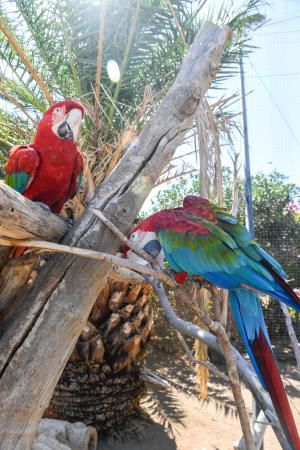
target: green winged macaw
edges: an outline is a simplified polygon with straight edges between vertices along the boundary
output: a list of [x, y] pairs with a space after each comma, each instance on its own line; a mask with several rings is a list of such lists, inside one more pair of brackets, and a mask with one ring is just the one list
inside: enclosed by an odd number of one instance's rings
[[266, 328], [260, 302], [257, 293], [266, 293], [300, 312], [300, 300], [286, 282], [286, 276], [280, 265], [253, 240], [246, 228], [224, 209], [196, 196], [187, 196], [183, 202], [183, 207], [159, 211], [141, 222], [130, 234], [130, 239], [155, 257], [161, 256], [162, 250], [169, 264], [174, 271], [177, 282], [182, 283], [187, 275], [201, 277], [215, 285], [228, 290], [234, 319], [255, 370], [264, 388], [269, 392], [280, 422], [293, 450], [300, 450], [300, 439], [279, 372]]
[[34, 139], [31, 144], [15, 146], [9, 151], [9, 158], [5, 166], [6, 174], [5, 180], [7, 184], [29, 199], [45, 205], [54, 213], [59, 213], [63, 207], [64, 203], [76, 193], [81, 181], [83, 169], [83, 158], [76, 144], [85, 110], [81, 103], [71, 100], [66, 100], [53, 104], [44, 115], [40, 122]]
[[[53, 104], [44, 115], [39, 124], [33, 142], [27, 145], [19, 145], [12, 148], [9, 152], [9, 157], [5, 167], [6, 174], [5, 181], [8, 185], [29, 199], [38, 203], [49, 212], [60, 213], [65, 203], [76, 194], [80, 187], [83, 171], [83, 157], [76, 144], [85, 110], [82, 104], [73, 100], [65, 100]], [[10, 256], [12, 258], [21, 256], [27, 248], [20, 247], [13, 250]]]

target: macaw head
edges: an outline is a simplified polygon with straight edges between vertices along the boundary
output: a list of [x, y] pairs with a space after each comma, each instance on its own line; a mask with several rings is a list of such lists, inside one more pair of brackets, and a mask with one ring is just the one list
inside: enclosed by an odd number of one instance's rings
[[194, 195], [189, 195], [184, 198], [183, 203], [183, 208], [187, 210], [193, 214], [201, 217], [212, 222], [217, 223], [217, 220], [215, 214], [209, 201], [210, 200]]
[[183, 201], [183, 206], [184, 208], [197, 207], [204, 207], [209, 205], [209, 200], [203, 198], [199, 196], [193, 195], [189, 195], [185, 197]]
[[[157, 234], [153, 230], [151, 217], [142, 222], [137, 226], [133, 229], [129, 236], [129, 240], [136, 245], [141, 248], [155, 258], [159, 265], [162, 266], [163, 261], [164, 257], [163, 251], [159, 240]], [[124, 252], [128, 258], [137, 262], [142, 263], [141, 258], [136, 255], [132, 250], [127, 247], [124, 250]]]
[[83, 105], [80, 102], [72, 100], [66, 100], [64, 101], [56, 102], [49, 108], [41, 120], [38, 126], [34, 142], [38, 146], [43, 146], [46, 141], [50, 142], [57, 141], [59, 142], [66, 141], [74, 143], [77, 141], [79, 134], [81, 125], [85, 112]]

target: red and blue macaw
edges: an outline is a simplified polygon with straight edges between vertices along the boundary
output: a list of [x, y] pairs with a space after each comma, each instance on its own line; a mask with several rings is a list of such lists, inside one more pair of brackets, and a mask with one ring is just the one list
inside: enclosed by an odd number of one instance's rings
[[265, 324], [261, 306], [257, 293], [266, 293], [300, 312], [300, 300], [286, 282], [286, 276], [281, 266], [252, 239], [246, 228], [224, 209], [196, 196], [187, 196], [183, 202], [183, 207], [159, 211], [146, 219], [131, 232], [130, 239], [156, 257], [163, 251], [168, 263], [175, 272], [175, 279], [182, 284], [187, 275], [202, 277], [215, 285], [228, 290], [234, 319], [255, 370], [264, 388], [269, 392], [280, 422], [290, 444], [294, 450], [300, 450], [300, 440], [276, 362]]
[[67, 200], [74, 196], [80, 186], [83, 170], [83, 158], [76, 144], [85, 111], [81, 103], [71, 100], [66, 100], [55, 103], [51, 106], [40, 121], [32, 144], [15, 146], [9, 151], [9, 158], [5, 166], [6, 174], [6, 183], [29, 199], [47, 206], [53, 213], [59, 213]]

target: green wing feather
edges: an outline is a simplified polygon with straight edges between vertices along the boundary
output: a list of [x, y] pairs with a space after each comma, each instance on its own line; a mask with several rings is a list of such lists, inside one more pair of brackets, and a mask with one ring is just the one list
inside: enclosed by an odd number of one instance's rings
[[21, 172], [12, 172], [11, 174], [7, 174], [5, 177], [5, 183], [9, 186], [16, 190], [18, 192], [22, 194], [25, 190], [28, 184], [30, 179], [30, 175], [23, 171], [19, 171]]
[[81, 172], [77, 179], [77, 192], [79, 192], [82, 186], [83, 176], [83, 172]]
[[194, 273], [203, 274], [209, 272], [223, 272], [229, 274], [238, 274], [239, 270], [248, 267], [267, 279], [271, 280], [272, 276], [260, 263], [262, 256], [256, 252], [256, 248], [252, 243], [251, 237], [245, 228], [237, 222], [237, 220], [228, 214], [224, 214], [223, 210], [216, 214], [217, 224], [211, 221], [182, 209], [181, 211], [182, 218], [199, 224], [210, 232], [207, 234], [200, 234], [190, 231], [186, 233], [170, 229], [161, 229], [158, 234], [167, 257], [172, 258], [177, 266], [189, 273]]

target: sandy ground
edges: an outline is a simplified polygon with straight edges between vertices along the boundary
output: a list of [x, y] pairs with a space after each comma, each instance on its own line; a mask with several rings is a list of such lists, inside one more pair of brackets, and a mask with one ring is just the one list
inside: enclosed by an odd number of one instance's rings
[[[241, 437], [241, 431], [230, 389], [223, 380], [211, 376], [209, 384], [209, 400], [204, 402], [198, 399], [197, 389], [192, 365], [186, 358], [156, 350], [151, 352], [148, 362], [148, 367], [156, 373], [170, 380], [174, 387], [168, 392], [150, 388], [149, 397], [144, 401], [144, 406], [151, 418], [137, 434], [140, 438], [129, 439], [123, 442], [117, 441], [112, 442], [102, 441], [97, 449], [102, 450], [232, 450], [234, 443], [239, 441]], [[287, 389], [297, 425], [300, 431], [300, 379], [292, 365], [281, 364], [283, 379]], [[264, 445], [264, 450], [277, 450], [281, 449], [270, 426], [265, 436]], [[243, 389], [244, 396], [248, 410], [251, 411], [251, 395], [247, 389]]]

